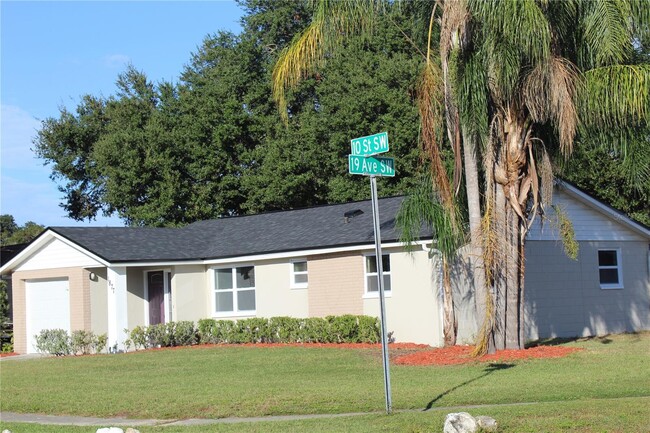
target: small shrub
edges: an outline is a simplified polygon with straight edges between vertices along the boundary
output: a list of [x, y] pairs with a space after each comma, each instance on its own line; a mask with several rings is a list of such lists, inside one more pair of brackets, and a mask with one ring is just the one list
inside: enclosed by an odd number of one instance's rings
[[356, 343], [361, 342], [358, 331], [359, 330], [357, 317], [352, 315], [343, 315], [339, 316], [327, 316], [326, 319], [330, 325], [330, 333], [334, 339], [334, 342], [341, 343]]
[[334, 342], [333, 337], [329, 330], [330, 326], [327, 320], [323, 318], [310, 318], [304, 319], [302, 327], [303, 342], [308, 343], [327, 343]]
[[92, 346], [91, 346], [94, 353], [100, 353], [104, 351], [106, 347], [108, 338], [107, 334], [102, 334], [100, 335], [95, 335], [93, 339]]
[[200, 319], [197, 326], [199, 343], [204, 344], [214, 344], [219, 342], [217, 338], [217, 321], [214, 319]]
[[180, 322], [175, 322], [175, 326], [173, 332], [173, 344], [176, 346], [187, 346], [196, 344], [197, 340], [197, 332], [192, 321], [178, 321]]
[[38, 335], [35, 335], [36, 343], [36, 348], [39, 352], [59, 356], [71, 354], [70, 338], [65, 330], [61, 329], [46, 329], [41, 331]]
[[302, 329], [302, 320], [300, 319], [289, 317], [273, 317], [269, 319], [269, 342], [288, 343], [302, 342], [304, 339]]
[[70, 350], [72, 354], [76, 354], [80, 353], [85, 355], [91, 353], [93, 349], [93, 345], [94, 335], [92, 332], [81, 330], [72, 331], [70, 338]]
[[130, 338], [129, 338], [133, 345], [136, 350], [140, 348], [149, 348], [148, 344], [148, 340], [146, 330], [146, 328], [141, 326], [137, 326], [132, 330], [131, 330], [129, 334]]
[[164, 347], [171, 347], [171, 335], [167, 331], [167, 324], [154, 324], [156, 325], [151, 325], [145, 328], [145, 333], [147, 340], [147, 348]]
[[379, 343], [381, 340], [381, 328], [379, 319], [375, 317], [365, 316], [358, 316], [358, 334], [360, 342], [373, 343]]

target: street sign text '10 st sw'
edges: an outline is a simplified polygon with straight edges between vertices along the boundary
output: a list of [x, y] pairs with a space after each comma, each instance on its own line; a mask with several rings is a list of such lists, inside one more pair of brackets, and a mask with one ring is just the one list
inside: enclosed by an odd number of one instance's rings
[[353, 155], [349, 155], [349, 173], [354, 174], [369, 175], [391, 177], [395, 177], [395, 171], [394, 158], [386, 157], [368, 157]]
[[388, 135], [386, 131], [373, 135], [357, 138], [351, 140], [351, 154], [357, 156], [370, 156], [390, 151], [389, 150]]

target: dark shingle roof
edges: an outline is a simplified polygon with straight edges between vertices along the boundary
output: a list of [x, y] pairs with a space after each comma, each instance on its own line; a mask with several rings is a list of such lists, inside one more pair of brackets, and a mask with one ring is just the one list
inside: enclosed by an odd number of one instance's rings
[[[52, 230], [110, 262], [156, 261], [214, 259], [272, 253], [369, 244], [374, 243], [371, 200], [246, 216], [231, 217], [197, 222], [182, 228], [56, 227]], [[382, 242], [399, 241], [399, 234], [395, 227], [395, 217], [404, 197], [392, 197], [379, 200]], [[361, 214], [347, 218], [343, 215], [361, 210]], [[431, 237], [430, 233], [423, 233], [424, 237]]]

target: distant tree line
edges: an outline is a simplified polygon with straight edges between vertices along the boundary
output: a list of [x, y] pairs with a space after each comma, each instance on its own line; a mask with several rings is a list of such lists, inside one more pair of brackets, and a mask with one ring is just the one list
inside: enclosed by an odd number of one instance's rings
[[[129, 226], [177, 226], [203, 219], [369, 198], [367, 178], [346, 173], [350, 138], [388, 130], [392, 156], [396, 158], [396, 177], [380, 181], [382, 196], [409, 193], [428, 166], [423, 164], [419, 145], [420, 123], [416, 98], [421, 62], [417, 48], [424, 46], [422, 24], [428, 22], [410, 2], [388, 5], [377, 23], [378, 30], [368, 35], [347, 38], [342, 49], [287, 95], [288, 125], [283, 124], [271, 94], [271, 73], [282, 49], [310, 24], [313, 15], [312, 2], [288, 0], [239, 0], [244, 13], [240, 35], [224, 32], [207, 35], [180, 75], [178, 82], [152, 82], [144, 72], [131, 65], [118, 77], [114, 96], [83, 95], [74, 112], [62, 107], [58, 116], [44, 119], [34, 143], [37, 155], [48, 162], [64, 196], [61, 206], [75, 220], [92, 219], [99, 215], [117, 215]], [[582, 150], [575, 153], [565, 172], [568, 179], [649, 225], [650, 186], [627, 188], [628, 175], [617, 161], [618, 155], [610, 153], [605, 176], [596, 176], [590, 161], [600, 156]]]

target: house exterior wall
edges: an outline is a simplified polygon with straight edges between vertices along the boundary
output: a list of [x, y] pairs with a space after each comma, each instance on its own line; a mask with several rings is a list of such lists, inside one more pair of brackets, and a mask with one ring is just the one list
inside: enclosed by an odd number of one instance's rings
[[127, 307], [128, 311], [127, 316], [128, 329], [131, 330], [137, 326], [145, 326], [145, 304], [146, 304], [144, 292], [144, 268], [134, 267], [136, 268], [127, 268]]
[[[255, 266], [256, 276], [256, 314], [260, 317], [288, 316], [301, 318], [308, 316], [308, 289], [290, 289], [291, 263], [288, 259], [284, 260], [267, 261]], [[309, 267], [312, 263], [308, 261], [308, 278], [311, 279], [311, 273]]]
[[89, 268], [88, 271], [94, 275], [94, 279], [89, 279], [90, 303], [91, 329], [95, 334], [99, 335], [108, 333], [108, 300], [107, 271], [104, 266], [103, 268]]
[[364, 256], [358, 252], [329, 254], [313, 256], [308, 258], [308, 276], [309, 280], [308, 297], [308, 317], [324, 317], [328, 315], [354, 314], [359, 315], [364, 314], [363, 296], [364, 292]]
[[211, 316], [211, 299], [209, 291], [208, 274], [204, 265], [185, 265], [183, 266], [175, 266], [172, 271], [172, 321], [178, 321], [187, 320], [196, 322], [201, 319]]
[[[529, 338], [585, 336], [650, 329], [650, 283], [648, 275], [648, 242], [587, 241], [579, 242], [580, 250], [576, 262], [564, 256], [561, 243], [549, 241], [527, 243], [526, 290], [526, 324]], [[598, 249], [620, 249], [622, 254], [623, 289], [601, 289], [599, 281]]]
[[[429, 259], [427, 252], [421, 250], [408, 253], [397, 250], [383, 250], [382, 254], [390, 253], [391, 279], [391, 292], [386, 298], [386, 317], [387, 331], [392, 333], [396, 341], [424, 343], [435, 346], [442, 345], [442, 334], [440, 318], [440, 306], [437, 296], [437, 280], [435, 261]], [[378, 296], [364, 295], [363, 300], [363, 314], [376, 317], [380, 317], [380, 305]], [[365, 265], [361, 263], [362, 272]]]
[[46, 269], [101, 266], [101, 264], [87, 255], [56, 238], [51, 240], [33, 254], [16, 269], [16, 272], [21, 271], [28, 271]]
[[[575, 239], [579, 241], [640, 241], [645, 240], [638, 234], [625, 228], [617, 221], [573, 198], [560, 190], [553, 195], [553, 204], [560, 207], [569, 217], [573, 225], [575, 233]], [[527, 236], [527, 241], [561, 241], [556, 222], [556, 213], [550, 208], [543, 225], [541, 217], [536, 219]]]
[[70, 301], [70, 330], [91, 330], [90, 295], [90, 287], [89, 272], [85, 269], [76, 267], [74, 268], [64, 268], [40, 270], [27, 270], [15, 272], [12, 277], [13, 282], [14, 322], [14, 350], [18, 353], [27, 353], [26, 295], [25, 281], [61, 278], [68, 278]]

